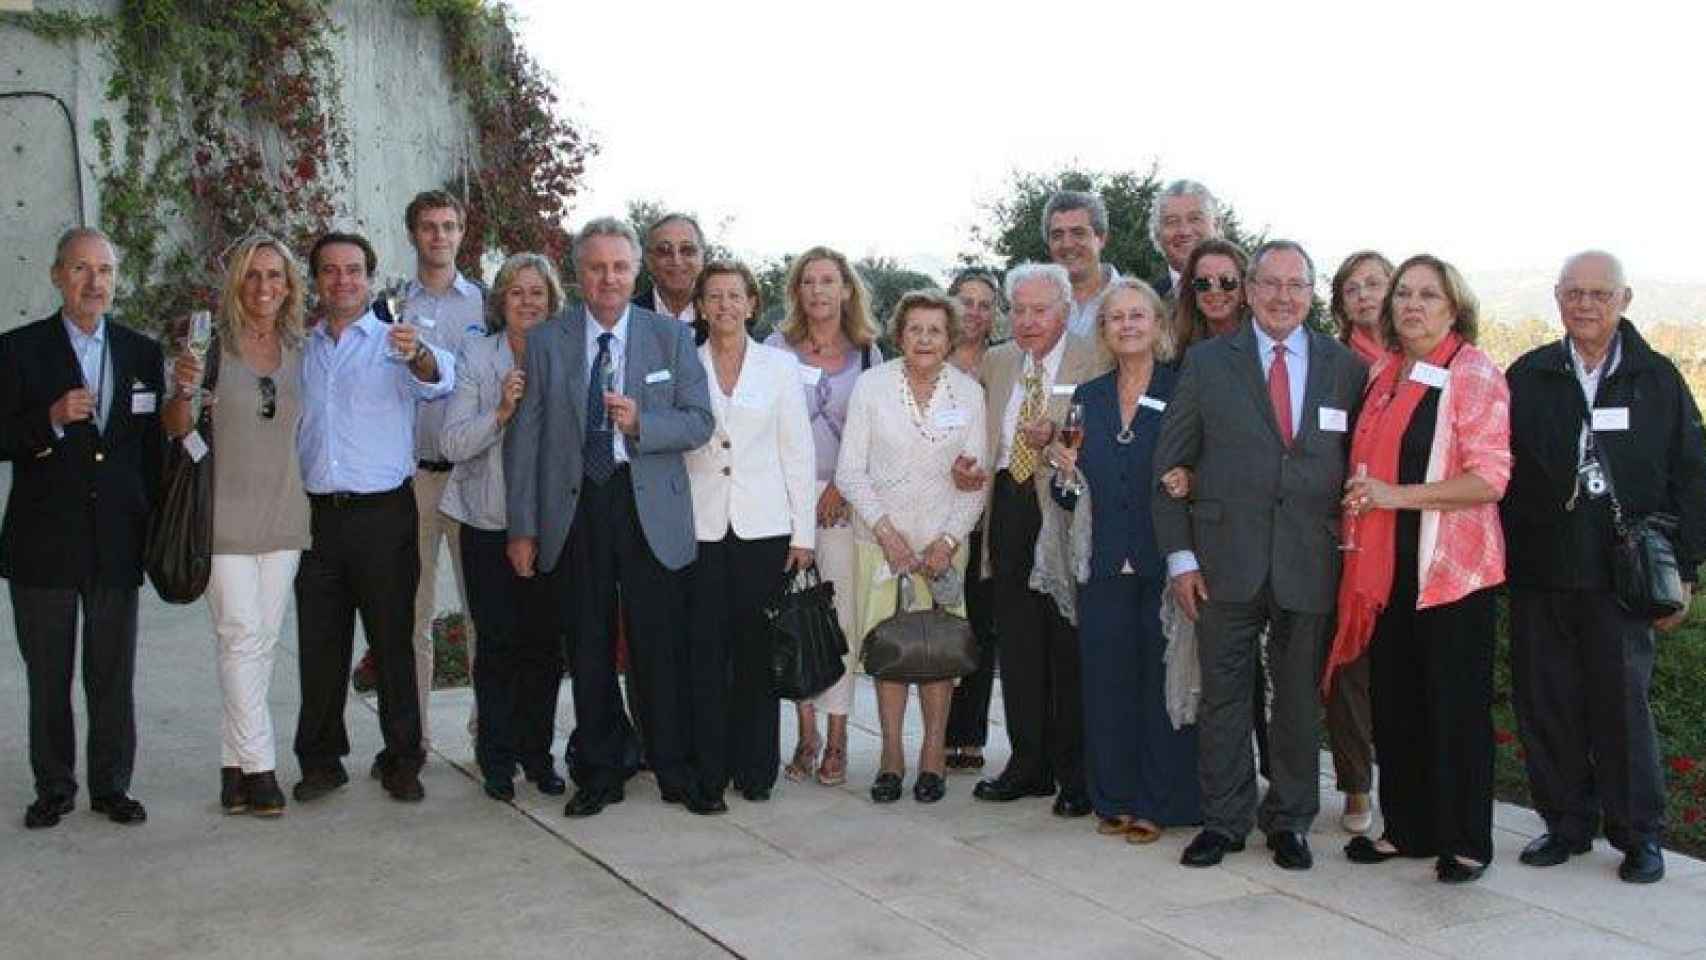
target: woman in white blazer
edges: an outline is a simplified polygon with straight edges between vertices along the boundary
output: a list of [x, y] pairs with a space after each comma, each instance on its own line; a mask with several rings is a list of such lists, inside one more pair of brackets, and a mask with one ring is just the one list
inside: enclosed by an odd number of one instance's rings
[[718, 260], [701, 271], [694, 293], [700, 357], [708, 376], [716, 427], [709, 442], [686, 455], [699, 553], [690, 578], [692, 756], [698, 791], [694, 812], [726, 811], [722, 796], [730, 781], [749, 802], [762, 802], [770, 796], [779, 768], [779, 710], [771, 685], [771, 652], [761, 607], [785, 584], [785, 573], [812, 564], [815, 533], [815, 450], [797, 362], [793, 354], [752, 341], [746, 326], [761, 308], [757, 279], [743, 263]]

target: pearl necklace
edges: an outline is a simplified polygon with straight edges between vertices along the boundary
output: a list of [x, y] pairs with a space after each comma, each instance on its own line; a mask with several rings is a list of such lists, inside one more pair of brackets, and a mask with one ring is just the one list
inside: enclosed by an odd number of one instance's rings
[[[949, 437], [949, 432], [937, 433], [928, 422], [914, 392], [907, 372], [903, 368], [900, 378], [902, 401], [915, 428], [924, 439], [933, 444]], [[944, 376], [946, 363], [937, 369], [931, 392], [930, 404], [933, 409], [952, 409], [957, 405], [948, 380]], [[936, 401], [946, 399], [946, 407], [939, 406]]]

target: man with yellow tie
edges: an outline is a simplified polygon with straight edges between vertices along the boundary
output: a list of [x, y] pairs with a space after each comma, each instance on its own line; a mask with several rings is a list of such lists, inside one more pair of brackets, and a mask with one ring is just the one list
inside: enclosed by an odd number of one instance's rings
[[[1060, 265], [1024, 264], [1009, 270], [1005, 283], [1015, 339], [988, 351], [980, 371], [989, 405], [989, 449], [994, 453], [992, 488], [985, 514], [986, 548], [982, 574], [993, 579], [1001, 682], [1012, 755], [1000, 776], [978, 783], [973, 796], [993, 803], [1058, 793], [1053, 812], [1061, 816], [1083, 816], [1090, 812], [1083, 774], [1081, 683], [1077, 636], [1048, 595], [1031, 589], [1029, 583], [1043, 510], [1057, 510], [1045, 487], [1049, 480], [1042, 453], [1066, 412], [1075, 386], [1106, 371], [1108, 364], [1092, 340], [1066, 332], [1073, 290], [1068, 272]], [[983, 484], [989, 479], [981, 465], [962, 463], [956, 466], [956, 480], [963, 486]]]

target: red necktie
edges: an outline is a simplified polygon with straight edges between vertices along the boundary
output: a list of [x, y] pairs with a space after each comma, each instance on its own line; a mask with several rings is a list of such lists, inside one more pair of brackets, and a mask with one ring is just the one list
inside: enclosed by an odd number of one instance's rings
[[1268, 386], [1276, 422], [1283, 442], [1289, 447], [1293, 437], [1293, 429], [1291, 420], [1289, 374], [1285, 360], [1286, 348], [1283, 343], [1276, 343], [1273, 348], [1273, 359], [1269, 369]]

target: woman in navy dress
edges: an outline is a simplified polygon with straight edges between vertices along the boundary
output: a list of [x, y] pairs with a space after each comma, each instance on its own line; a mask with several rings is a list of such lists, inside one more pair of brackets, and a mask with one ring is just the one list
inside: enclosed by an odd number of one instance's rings
[[1162, 324], [1163, 303], [1144, 282], [1120, 279], [1105, 298], [1098, 313], [1097, 332], [1117, 362], [1115, 370], [1077, 387], [1072, 400], [1083, 408], [1084, 438], [1076, 451], [1057, 442], [1049, 451], [1058, 469], [1052, 489], [1060, 506], [1073, 511], [1079, 497], [1062, 486], [1079, 470], [1089, 489], [1091, 544], [1088, 582], [1080, 583], [1077, 598], [1083, 679], [1084, 743], [1089, 795], [1103, 833], [1141, 844], [1157, 839], [1163, 827], [1202, 822], [1197, 772], [1197, 738], [1194, 724], [1176, 730], [1167, 712], [1160, 607], [1167, 569], [1155, 541], [1150, 509], [1152, 452], [1176, 377]]

